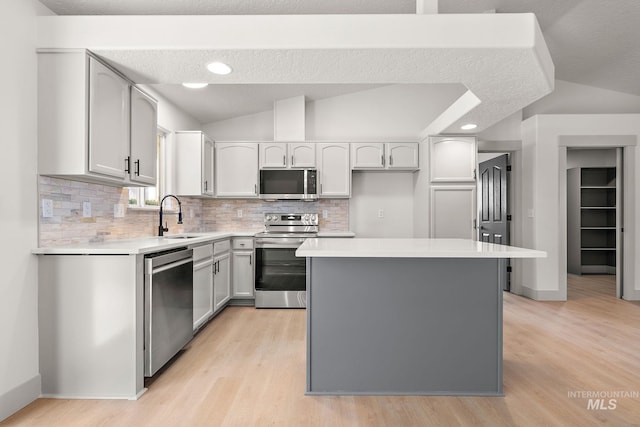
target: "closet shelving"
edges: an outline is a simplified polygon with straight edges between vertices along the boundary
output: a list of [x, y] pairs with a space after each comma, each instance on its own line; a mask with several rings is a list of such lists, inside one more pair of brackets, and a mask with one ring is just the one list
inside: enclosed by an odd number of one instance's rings
[[[568, 206], [573, 212], [569, 212], [569, 217], [574, 214], [574, 219], [578, 219], [579, 229], [569, 233], [569, 240], [578, 239], [578, 241], [569, 242], [568, 247], [579, 250], [579, 254], [568, 254], [569, 271], [576, 274], [615, 274], [616, 258], [616, 169], [612, 167], [603, 168], [581, 168], [571, 169], [568, 173], [568, 190], [577, 192], [573, 197], [574, 205], [578, 202], [576, 206], [571, 206], [572, 195], [569, 195]], [[576, 208], [580, 215], [575, 215]]]

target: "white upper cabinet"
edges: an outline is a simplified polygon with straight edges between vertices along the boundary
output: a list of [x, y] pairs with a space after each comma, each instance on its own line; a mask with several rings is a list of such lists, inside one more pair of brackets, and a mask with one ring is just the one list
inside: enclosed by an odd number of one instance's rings
[[350, 147], [348, 143], [318, 143], [317, 146], [319, 197], [327, 198], [350, 197], [351, 193]]
[[157, 176], [157, 104], [155, 100], [137, 88], [133, 86], [131, 88], [131, 149], [130, 168], [133, 169], [130, 176], [131, 181], [152, 185], [156, 185]]
[[351, 143], [351, 162], [353, 169], [384, 169], [384, 143]]
[[259, 143], [259, 159], [260, 169], [269, 169], [273, 168], [277, 169], [288, 168], [312, 168], [316, 166], [316, 155], [315, 144], [311, 143], [279, 143]]
[[447, 137], [432, 137], [430, 140], [430, 170], [431, 182], [475, 182], [476, 179], [477, 145], [475, 137], [458, 136], [451, 136]]
[[191, 196], [214, 196], [214, 142], [201, 131], [177, 131], [169, 150], [173, 163], [172, 192], [178, 195]]
[[155, 185], [157, 165], [156, 157], [157, 111], [156, 101], [139, 90], [125, 77], [84, 50], [71, 51], [38, 51], [38, 173], [42, 175], [58, 176], [68, 179], [101, 183], [118, 186]]
[[399, 143], [351, 143], [351, 161], [352, 169], [373, 170], [379, 169], [412, 170], [417, 170], [419, 166], [418, 159], [418, 144], [413, 142]]
[[286, 168], [288, 164], [287, 161], [287, 143], [259, 143], [259, 158], [260, 168]]
[[130, 142], [129, 129], [129, 114], [130, 102], [129, 83], [107, 67], [93, 58], [89, 58], [89, 171], [114, 177], [124, 179], [130, 170], [129, 149]]
[[316, 167], [316, 148], [314, 143], [288, 143], [290, 166], [292, 168], [312, 168]]
[[258, 196], [258, 144], [254, 143], [226, 142], [226, 143], [215, 143], [215, 161], [216, 197], [231, 197], [252, 198]]
[[388, 160], [386, 163], [388, 169], [398, 169], [417, 170], [419, 166], [418, 159], [418, 143], [386, 143], [386, 155], [388, 156]]

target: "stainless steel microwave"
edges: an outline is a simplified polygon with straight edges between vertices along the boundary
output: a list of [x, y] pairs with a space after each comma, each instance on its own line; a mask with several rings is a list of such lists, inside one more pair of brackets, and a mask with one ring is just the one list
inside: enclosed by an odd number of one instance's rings
[[272, 170], [260, 170], [260, 198], [267, 200], [303, 200], [308, 201], [317, 199], [317, 170], [313, 169], [289, 170], [291, 169], [274, 169]]

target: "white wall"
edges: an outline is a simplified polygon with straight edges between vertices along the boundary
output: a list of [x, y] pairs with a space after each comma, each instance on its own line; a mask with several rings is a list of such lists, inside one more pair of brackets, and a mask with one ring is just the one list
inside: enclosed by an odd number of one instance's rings
[[226, 120], [202, 125], [204, 132], [216, 141], [273, 141], [274, 131], [274, 124], [273, 111], [269, 110], [261, 113], [238, 117]]
[[37, 204], [36, 147], [37, 75], [35, 47], [37, 7], [41, 6], [36, 1], [6, 0], [3, 4], [0, 20], [3, 35], [0, 39], [0, 48], [4, 64], [0, 69], [0, 80], [3, 86], [0, 98], [0, 127], [3, 131], [2, 153], [4, 160], [1, 170], [3, 184], [0, 229], [3, 243], [0, 249], [3, 271], [0, 288], [0, 421], [38, 397], [40, 393], [40, 381], [38, 360], [37, 257], [30, 253], [31, 249], [37, 247]]
[[465, 89], [460, 85], [441, 85], [437, 86], [407, 84], [403, 85], [391, 85], [319, 100], [306, 103], [306, 140], [330, 140], [335, 141], [396, 139], [417, 141], [421, 133], [442, 111], [443, 106], [448, 106], [464, 93]]
[[523, 109], [523, 120], [538, 114], [611, 114], [640, 113], [640, 96], [633, 95], [559, 80], [555, 80], [555, 91]]
[[612, 148], [613, 149], [571, 149], [567, 150], [566, 168], [570, 169], [578, 167], [616, 167], [617, 158], [616, 149]]
[[567, 245], [566, 183], [567, 147], [582, 147], [591, 145], [595, 148], [625, 146], [624, 167], [624, 212], [625, 224], [623, 286], [624, 299], [640, 299], [640, 278], [636, 272], [640, 271], [640, 261], [635, 255], [640, 252], [640, 231], [636, 226], [637, 214], [640, 210], [640, 189], [636, 167], [640, 162], [640, 151], [637, 147], [640, 140], [640, 114], [566, 114], [533, 116], [523, 122], [523, 183], [522, 190], [525, 216], [517, 219], [523, 223], [524, 246], [548, 251], [548, 258], [523, 261], [524, 268], [522, 293], [535, 299], [548, 300], [566, 300], [566, 249]]
[[[404, 238], [413, 237], [413, 174], [409, 172], [393, 172], [357, 171], [352, 174], [352, 197], [349, 203], [349, 222], [351, 230], [355, 232], [358, 237], [385, 237]], [[383, 213], [383, 218], [378, 217], [381, 209]]]

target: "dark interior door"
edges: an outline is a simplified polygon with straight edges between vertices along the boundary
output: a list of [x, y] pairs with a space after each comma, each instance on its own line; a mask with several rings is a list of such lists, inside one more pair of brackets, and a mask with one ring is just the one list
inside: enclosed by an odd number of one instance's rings
[[[479, 227], [479, 240], [490, 243], [509, 245], [510, 243], [508, 215], [508, 154], [505, 154], [486, 161], [479, 164], [479, 181], [480, 204]], [[510, 270], [509, 262], [507, 262], [505, 277], [506, 279], [503, 286], [504, 290], [509, 290], [509, 284], [510, 278], [508, 273]]]

